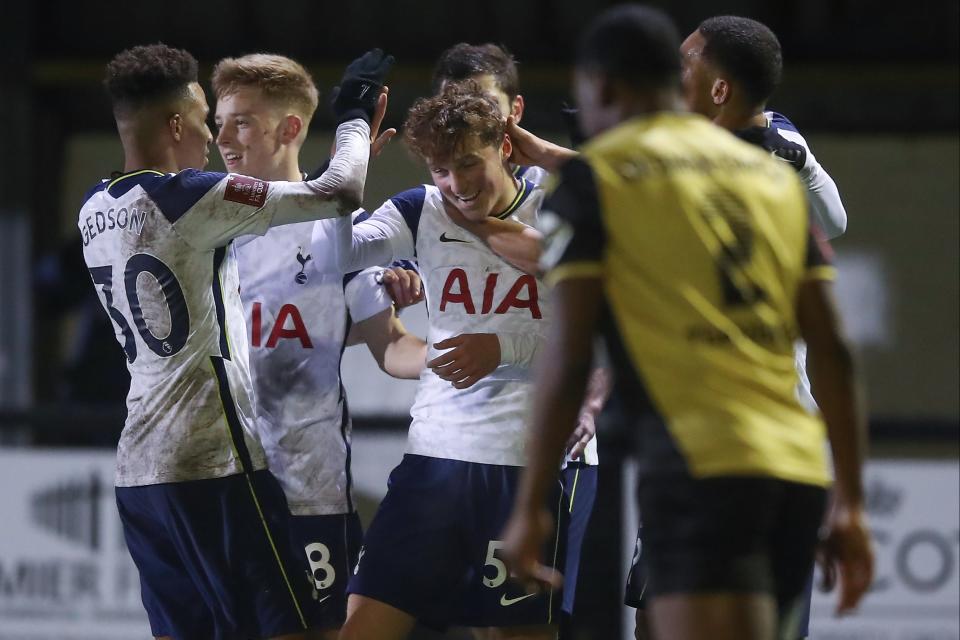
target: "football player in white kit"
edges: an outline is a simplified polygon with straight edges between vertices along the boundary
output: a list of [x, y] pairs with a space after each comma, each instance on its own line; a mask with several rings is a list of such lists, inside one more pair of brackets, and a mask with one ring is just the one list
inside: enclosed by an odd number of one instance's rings
[[[523, 229], [535, 222], [543, 190], [511, 174], [509, 138], [504, 136], [504, 120], [495, 101], [472, 82], [448, 85], [439, 96], [419, 100], [411, 109], [405, 125], [406, 142], [428, 163], [434, 182], [400, 193], [357, 223], [338, 224], [340, 269], [349, 270], [405, 258], [417, 258], [423, 280], [429, 317], [430, 367], [423, 372], [414, 405], [406, 455], [391, 475], [388, 492], [366, 534], [360, 560], [349, 586], [348, 617], [340, 636], [347, 639], [405, 638], [416, 621], [442, 629], [450, 624], [489, 629], [494, 636], [548, 638], [555, 636], [562, 595], [556, 592], [528, 593], [510, 581], [498, 553], [500, 531], [514, 495], [514, 482], [524, 463], [524, 417], [531, 379], [530, 363], [546, 328], [550, 293], [536, 278], [512, 266], [451, 220], [447, 212], [457, 210], [464, 216], [490, 220], [490, 224]], [[544, 560], [563, 569], [566, 531], [562, 479], [558, 477], [554, 507], [561, 517]]]
[[[766, 110], [767, 103], [779, 83], [782, 73], [782, 54], [778, 38], [768, 27], [752, 19], [732, 16], [716, 16], [703, 21], [681, 44], [682, 76], [685, 99], [690, 110], [704, 115], [742, 139], [762, 147], [794, 167], [807, 189], [812, 223], [829, 239], [845, 233], [847, 215], [834, 180], [818, 162], [804, 139], [792, 122], [780, 113]], [[625, 604], [637, 608], [637, 639], [645, 639], [649, 634], [645, 617], [643, 593], [645, 583], [640, 536], [626, 587]], [[795, 353], [799, 383], [796, 390], [802, 404], [811, 412], [818, 412], [806, 371], [806, 345], [801, 341], [796, 344]], [[811, 581], [807, 588], [806, 606], [797, 625], [797, 635], [790, 639], [807, 637], [809, 630], [809, 609]]]
[[[245, 236], [235, 240], [241, 295], [249, 334], [251, 375], [257, 396], [258, 430], [271, 470], [283, 487], [292, 514], [291, 529], [295, 545], [306, 550], [314, 598], [320, 605], [324, 637], [333, 640], [346, 615], [346, 584], [361, 545], [361, 524], [353, 502], [351, 471], [351, 424], [340, 376], [341, 357], [345, 346], [362, 339], [384, 371], [396, 377], [417, 378], [425, 363], [426, 343], [406, 332], [380, 279], [383, 269], [373, 268], [343, 276], [332, 259], [332, 234], [327, 245], [310, 243], [314, 222], [303, 222], [270, 229], [262, 236]], [[216, 142], [228, 170], [267, 180], [303, 180], [299, 157], [319, 95], [311, 76], [300, 64], [286, 57], [268, 53], [222, 59], [213, 70], [212, 85], [217, 98], [215, 113]]]
[[239, 295], [237, 265], [231, 241], [242, 234], [262, 234], [272, 226], [343, 215], [359, 204], [366, 175], [371, 116], [391, 59], [376, 50], [351, 63], [345, 74], [338, 104], [337, 152], [326, 172], [311, 182], [270, 182], [239, 175], [203, 172], [211, 135], [205, 120], [209, 110], [197, 76], [197, 61], [187, 52], [160, 44], [136, 47], [120, 53], [107, 65], [106, 83], [124, 150], [124, 173], [96, 185], [86, 194], [78, 219], [84, 254], [94, 285], [126, 355], [131, 378], [126, 421], [117, 450], [116, 496], [127, 545], [139, 571], [143, 600], [154, 637], [183, 639], [308, 638], [316, 621], [303, 603], [310, 597], [303, 558], [289, 543], [289, 513], [280, 485], [266, 469], [266, 458], [255, 432], [254, 394], [249, 376], [247, 338]]
[[[607, 369], [597, 368], [592, 375], [588, 398], [581, 410], [577, 428], [572, 436], [569, 451], [563, 464], [565, 486], [570, 487], [571, 498], [569, 507], [566, 572], [562, 606], [563, 624], [573, 613], [581, 549], [596, 497], [598, 464], [596, 432], [596, 419], [601, 411], [612, 386]], [[519, 75], [516, 62], [510, 52], [501, 45], [490, 43], [478, 45], [459, 43], [441, 53], [434, 68], [432, 83], [435, 92], [439, 93], [447, 83], [472, 80], [496, 100], [504, 118], [510, 116], [515, 124], [520, 124], [525, 108], [525, 101], [519, 90]], [[542, 167], [527, 165], [512, 165], [514, 176], [541, 186], [550, 174]]]

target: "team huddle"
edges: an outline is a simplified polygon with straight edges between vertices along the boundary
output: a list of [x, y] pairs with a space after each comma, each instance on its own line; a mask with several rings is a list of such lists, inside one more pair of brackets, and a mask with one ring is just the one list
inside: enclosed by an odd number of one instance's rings
[[[828, 578], [839, 575], [842, 610], [856, 606], [873, 574], [860, 479], [863, 443], [856, 381], [828, 289], [832, 271], [826, 238], [843, 232], [847, 219], [836, 188], [789, 119], [764, 109], [780, 78], [780, 45], [765, 26], [745, 18], [709, 18], [682, 44], [666, 15], [626, 4], [599, 15], [580, 40], [575, 69], [579, 149], [557, 146], [520, 127], [524, 108], [515, 61], [502, 46], [459, 44], [440, 54], [430, 95], [417, 100], [404, 118], [403, 140], [433, 178], [362, 210], [367, 167], [397, 131], [382, 131], [393, 58], [376, 48], [350, 63], [331, 97], [337, 128], [331, 159], [316, 171], [304, 170], [298, 158], [320, 95], [307, 70], [288, 57], [264, 53], [223, 59], [213, 68], [215, 139], [206, 123], [210, 110], [191, 54], [161, 44], [129, 48], [109, 62], [105, 83], [125, 153], [124, 169], [86, 194], [78, 222], [89, 273], [127, 359], [131, 382], [117, 458], [116, 499], [154, 637], [180, 640], [286, 638], [403, 639], [416, 625], [471, 628], [475, 638], [555, 638], [566, 633], [574, 608], [581, 549], [597, 489], [596, 418], [611, 393], [617, 394], [642, 442], [639, 492], [643, 521], [625, 601], [638, 609], [638, 638], [804, 638], [816, 539]], [[419, 380], [405, 454], [369, 527], [363, 532], [354, 504], [351, 474], [351, 421], [339, 366], [344, 348], [363, 341], [387, 375]], [[424, 339], [405, 330], [396, 309], [423, 301], [430, 321]], [[214, 138], [229, 173], [203, 172]], [[833, 452], [834, 486], [827, 511], [826, 432]]]

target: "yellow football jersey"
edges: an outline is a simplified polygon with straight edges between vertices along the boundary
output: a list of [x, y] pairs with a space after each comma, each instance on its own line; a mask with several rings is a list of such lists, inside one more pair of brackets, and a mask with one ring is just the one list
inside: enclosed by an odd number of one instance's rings
[[831, 277], [832, 272], [816, 240], [811, 239], [805, 191], [791, 168], [697, 115], [665, 112], [630, 120], [592, 140], [560, 173], [558, 184], [544, 207], [545, 264], [553, 281], [574, 277], [601, 278], [607, 309], [604, 330], [622, 394], [635, 415], [642, 416], [641, 454], [648, 473], [685, 469], [695, 477], [754, 475], [818, 485], [828, 484], [824, 424], [801, 407], [795, 393], [794, 343], [797, 338], [796, 297], [802, 279]]

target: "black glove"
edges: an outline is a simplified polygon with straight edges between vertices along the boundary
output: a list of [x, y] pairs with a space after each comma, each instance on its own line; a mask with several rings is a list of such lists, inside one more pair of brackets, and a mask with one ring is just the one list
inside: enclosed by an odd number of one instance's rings
[[564, 125], [573, 147], [578, 147], [586, 141], [586, 137], [581, 130], [577, 117], [578, 111], [576, 107], [569, 106], [566, 102], [562, 102], [560, 110]]
[[377, 48], [369, 51], [353, 61], [347, 66], [340, 84], [332, 90], [332, 108], [338, 125], [350, 119], [361, 118], [370, 123], [372, 119], [385, 77], [395, 62], [394, 56], [385, 54], [381, 49]]
[[806, 163], [807, 150], [801, 145], [788, 140], [779, 135], [775, 129], [768, 127], [762, 127], [758, 126], [740, 130], [734, 132], [736, 136], [747, 142], [761, 147], [782, 160], [787, 161], [798, 173]]

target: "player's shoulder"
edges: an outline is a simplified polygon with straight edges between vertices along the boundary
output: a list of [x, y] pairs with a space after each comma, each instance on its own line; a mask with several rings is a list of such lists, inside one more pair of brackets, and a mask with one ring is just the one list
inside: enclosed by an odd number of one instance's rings
[[791, 131], [795, 133], [800, 133], [796, 125], [785, 115], [779, 112], [769, 110], [764, 112], [764, 116], [769, 126], [778, 129], [786, 131]]
[[106, 188], [110, 181], [106, 179], [103, 179], [88, 189], [85, 192], [81, 200], [81, 211], [88, 203], [88, 202], [96, 196], [105, 192]]
[[411, 230], [415, 231], [425, 210], [436, 207], [440, 197], [439, 190], [433, 185], [421, 184], [397, 193], [390, 197], [385, 204], [393, 209], [402, 216]]
[[804, 137], [797, 126], [786, 116], [781, 113], [774, 111], [765, 111], [764, 116], [766, 119], [770, 130], [786, 140], [799, 144], [809, 151], [807, 143]]
[[174, 174], [165, 174], [159, 171], [148, 169], [121, 173], [113, 173], [109, 179], [102, 179], [89, 189], [84, 195], [82, 202], [82, 206], [92, 199], [99, 195], [107, 196], [114, 199], [120, 198], [138, 186], [145, 191]]
[[424, 203], [432, 194], [434, 190], [439, 191], [432, 185], [421, 184], [397, 193], [391, 196], [389, 200], [396, 208], [402, 212], [407, 211], [418, 211], [423, 208]]
[[172, 223], [177, 221], [222, 181], [230, 176], [224, 173], [203, 171], [194, 169], [187, 169], [174, 174], [169, 174], [144, 186], [147, 193], [168, 220]]
[[153, 170], [140, 170], [118, 175], [109, 180], [102, 180], [87, 191], [83, 199], [83, 206], [99, 195], [104, 195], [114, 199], [121, 198], [134, 189], [139, 188], [150, 198], [161, 212], [173, 223], [178, 219], [224, 178], [226, 174], [189, 169], [176, 173], [165, 173]]

